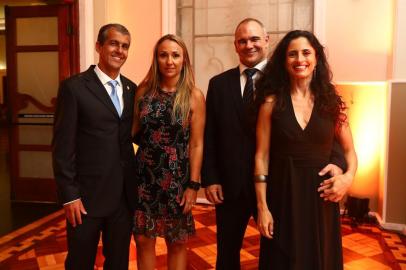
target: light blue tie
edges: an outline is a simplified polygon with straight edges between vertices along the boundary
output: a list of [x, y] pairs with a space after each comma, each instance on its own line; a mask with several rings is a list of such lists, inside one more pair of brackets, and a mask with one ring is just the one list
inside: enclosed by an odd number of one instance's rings
[[117, 93], [117, 91], [116, 87], [118, 83], [116, 80], [112, 80], [108, 82], [112, 89], [110, 96], [111, 99], [119, 115], [120, 117], [121, 115], [121, 108], [119, 100]]

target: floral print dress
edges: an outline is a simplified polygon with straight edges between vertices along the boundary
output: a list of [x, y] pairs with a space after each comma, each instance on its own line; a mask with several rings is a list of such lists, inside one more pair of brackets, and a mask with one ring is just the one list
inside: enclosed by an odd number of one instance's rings
[[159, 90], [153, 95], [146, 95], [139, 104], [140, 119], [139, 146], [136, 156], [136, 178], [138, 199], [135, 212], [134, 227], [135, 234], [142, 234], [150, 238], [163, 237], [170, 242], [185, 242], [189, 236], [195, 234], [195, 225], [191, 212], [183, 214], [183, 208], [179, 205], [190, 178], [189, 169], [189, 144], [190, 130], [189, 125], [183, 125], [181, 118], [176, 116], [176, 121], [172, 121], [172, 108], [176, 93], [167, 93]]

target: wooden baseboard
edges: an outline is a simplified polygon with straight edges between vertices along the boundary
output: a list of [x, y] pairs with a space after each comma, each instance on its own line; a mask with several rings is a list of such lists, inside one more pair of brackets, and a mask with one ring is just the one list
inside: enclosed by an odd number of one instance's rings
[[381, 216], [376, 212], [370, 212], [368, 213], [370, 216], [374, 216], [377, 220], [379, 224], [382, 228], [386, 230], [395, 231], [402, 234], [406, 236], [406, 224], [392, 223], [384, 222]]

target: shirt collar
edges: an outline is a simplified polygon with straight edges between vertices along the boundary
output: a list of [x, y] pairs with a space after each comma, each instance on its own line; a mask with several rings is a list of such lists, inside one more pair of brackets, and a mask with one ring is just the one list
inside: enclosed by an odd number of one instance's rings
[[[258, 69], [261, 73], [265, 67], [267, 63], [267, 59], [265, 59], [263, 60], [253, 67], [251, 68], [255, 68]], [[244, 71], [244, 70], [248, 68], [248, 67], [241, 63], [239, 65], [240, 76]]]
[[[94, 69], [95, 72], [98, 77], [102, 83], [104, 85], [105, 85], [112, 80], [112, 79], [99, 68], [97, 64]], [[117, 81], [119, 86], [121, 86], [121, 81], [120, 74], [113, 80], [115, 80]]]

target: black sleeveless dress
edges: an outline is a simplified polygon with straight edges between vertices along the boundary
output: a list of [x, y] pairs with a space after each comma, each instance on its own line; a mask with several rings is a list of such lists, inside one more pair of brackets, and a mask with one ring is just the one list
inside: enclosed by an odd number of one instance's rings
[[269, 176], [270, 180], [267, 186], [267, 202], [274, 219], [274, 235], [272, 240], [261, 237], [261, 245], [259, 269], [280, 270], [334, 270], [343, 269], [339, 208], [339, 203], [325, 202], [317, 190], [321, 182], [329, 177], [321, 177], [317, 174], [324, 166], [328, 164], [333, 144], [335, 127], [334, 122], [331, 117], [325, 116], [317, 109], [317, 99], [308, 124], [303, 131], [295, 116], [290, 95], [285, 95], [283, 110], [273, 111], [272, 120]]
[[175, 93], [167, 93], [160, 90], [154, 95], [146, 95], [139, 105], [141, 127], [139, 133], [139, 148], [136, 155], [136, 177], [138, 201], [136, 207], [134, 222], [134, 234], [142, 234], [150, 238], [161, 237], [172, 243], [186, 241], [190, 235], [195, 234], [195, 224], [191, 212], [184, 214], [180, 203], [184, 192], [190, 179], [189, 168], [189, 151], [190, 125], [184, 125], [179, 117], [173, 122], [172, 117], [172, 110]]

